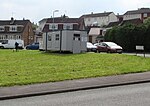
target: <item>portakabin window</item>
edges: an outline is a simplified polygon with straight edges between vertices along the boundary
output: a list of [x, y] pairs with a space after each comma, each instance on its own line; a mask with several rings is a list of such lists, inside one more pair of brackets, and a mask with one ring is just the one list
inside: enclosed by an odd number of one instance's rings
[[56, 34], [55, 36], [55, 40], [59, 40], [59, 34]]
[[48, 36], [48, 41], [51, 41], [52, 39], [51, 35]]

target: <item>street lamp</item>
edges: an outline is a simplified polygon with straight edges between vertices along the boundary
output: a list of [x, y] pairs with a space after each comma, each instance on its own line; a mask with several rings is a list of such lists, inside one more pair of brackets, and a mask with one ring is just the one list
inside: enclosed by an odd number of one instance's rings
[[53, 13], [53, 28], [52, 26], [53, 30], [54, 32], [54, 14], [55, 12], [59, 12], [59, 10], [54, 10]]

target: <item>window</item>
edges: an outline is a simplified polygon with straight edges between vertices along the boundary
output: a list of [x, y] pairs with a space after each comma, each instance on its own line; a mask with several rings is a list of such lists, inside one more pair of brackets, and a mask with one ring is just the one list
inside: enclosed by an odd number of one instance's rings
[[14, 34], [13, 39], [16, 39], [16, 35], [15, 36]]
[[50, 35], [48, 35], [48, 41], [51, 41], [52, 40], [52, 36]]
[[8, 39], [8, 35], [5, 35], [5, 38]]
[[4, 27], [5, 26], [0, 26], [0, 30], [1, 32], [5, 30]]
[[22, 36], [18, 35], [17, 34], [16, 39], [20, 39], [21, 37]]
[[64, 24], [63, 29], [73, 29], [73, 24]]
[[74, 36], [73, 40], [78, 41], [80, 41], [80, 34], [74, 34]]
[[58, 30], [58, 25], [56, 24], [50, 24], [49, 27], [50, 30]]
[[103, 31], [104, 30], [100, 30], [100, 35], [102, 35]]
[[55, 40], [59, 40], [59, 34], [56, 34], [55, 36]]
[[3, 37], [4, 41], [6, 38], [6, 36], [4, 34]]
[[13, 39], [13, 36], [10, 36], [10, 39]]
[[78, 30], [79, 29], [79, 25], [77, 24], [73, 24], [73, 28], [74, 30]]
[[147, 17], [147, 13], [144, 13], [144, 18]]
[[2, 40], [2, 44], [8, 44], [8, 40]]
[[10, 26], [10, 31], [12, 32], [16, 32], [17, 30], [17, 26]]

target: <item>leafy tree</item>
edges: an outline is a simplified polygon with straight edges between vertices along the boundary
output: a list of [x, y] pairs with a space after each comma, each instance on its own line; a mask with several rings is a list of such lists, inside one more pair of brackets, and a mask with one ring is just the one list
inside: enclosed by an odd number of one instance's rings
[[143, 24], [148, 27], [150, 24], [150, 17], [146, 19]]
[[33, 22], [32, 25], [33, 30], [36, 30], [38, 27], [38, 25]]

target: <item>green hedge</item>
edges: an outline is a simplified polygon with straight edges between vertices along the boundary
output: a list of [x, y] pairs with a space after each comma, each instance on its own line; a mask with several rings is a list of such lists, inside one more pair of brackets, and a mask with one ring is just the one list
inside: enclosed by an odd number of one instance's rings
[[144, 45], [146, 51], [150, 52], [150, 19], [147, 19], [142, 25], [138, 25], [128, 24], [121, 26], [114, 27], [106, 32], [105, 39], [105, 41], [111, 41], [116, 43], [123, 47], [124, 51], [130, 52], [134, 52], [135, 50], [135, 46], [138, 45]]

